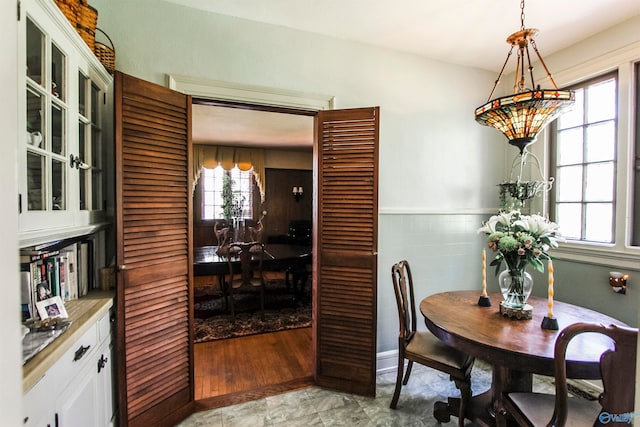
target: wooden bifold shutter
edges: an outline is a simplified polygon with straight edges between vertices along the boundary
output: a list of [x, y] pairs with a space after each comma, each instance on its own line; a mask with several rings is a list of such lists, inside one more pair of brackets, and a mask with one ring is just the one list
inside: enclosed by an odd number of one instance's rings
[[370, 396], [375, 396], [377, 297], [377, 212], [379, 107], [344, 110], [319, 111], [316, 125], [316, 153], [318, 176], [318, 205], [316, 250], [317, 258], [317, 283], [315, 296], [316, 379], [317, 385]]
[[121, 426], [170, 426], [183, 419], [192, 400], [192, 361], [190, 300], [191, 256], [190, 252], [191, 202], [188, 179], [191, 101], [189, 97], [162, 87], [116, 72], [115, 83], [116, 142], [117, 262], [119, 267], [117, 296], [118, 364]]

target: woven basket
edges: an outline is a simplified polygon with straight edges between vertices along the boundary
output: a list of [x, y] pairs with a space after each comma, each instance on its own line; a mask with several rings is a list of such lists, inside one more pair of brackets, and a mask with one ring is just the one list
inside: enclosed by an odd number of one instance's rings
[[94, 50], [95, 38], [95, 32], [97, 24], [98, 15], [98, 11], [84, 1], [81, 1], [80, 7], [77, 16], [76, 30], [91, 50], [92, 51]]
[[56, 4], [63, 14], [71, 24], [73, 28], [76, 28], [77, 22], [77, 18], [78, 12], [80, 8], [80, 0], [55, 0]]
[[109, 73], [113, 75], [115, 68], [115, 48], [113, 43], [109, 36], [105, 32], [98, 28], [96, 30], [105, 36], [108, 40], [111, 46], [108, 46], [102, 42], [96, 41], [94, 47], [94, 53]]

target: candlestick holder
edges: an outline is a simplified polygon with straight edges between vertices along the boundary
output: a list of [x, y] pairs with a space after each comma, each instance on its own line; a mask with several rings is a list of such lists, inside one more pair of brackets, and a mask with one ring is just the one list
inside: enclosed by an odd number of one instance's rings
[[489, 307], [492, 305], [491, 302], [490, 298], [488, 295], [486, 296], [481, 295], [479, 298], [478, 303], [479, 306], [485, 307]]
[[557, 318], [553, 317], [549, 317], [545, 316], [542, 321], [541, 326], [542, 329], [554, 330], [558, 330], [559, 328]]

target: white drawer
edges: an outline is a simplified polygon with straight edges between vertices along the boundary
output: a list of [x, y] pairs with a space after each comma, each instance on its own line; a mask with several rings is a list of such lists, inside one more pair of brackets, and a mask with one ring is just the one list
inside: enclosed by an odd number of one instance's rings
[[67, 383], [74, 378], [77, 373], [91, 358], [96, 351], [98, 346], [97, 328], [94, 323], [72, 346], [56, 363], [49, 371], [53, 380], [55, 381], [58, 387]]

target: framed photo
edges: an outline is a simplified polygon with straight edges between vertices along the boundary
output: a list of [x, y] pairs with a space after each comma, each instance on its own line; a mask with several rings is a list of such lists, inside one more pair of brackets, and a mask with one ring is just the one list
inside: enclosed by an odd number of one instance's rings
[[39, 315], [42, 320], [50, 318], [67, 318], [68, 316], [62, 300], [59, 296], [55, 296], [41, 301], [36, 301], [36, 307]]

